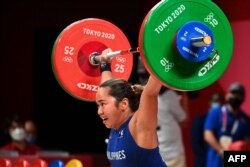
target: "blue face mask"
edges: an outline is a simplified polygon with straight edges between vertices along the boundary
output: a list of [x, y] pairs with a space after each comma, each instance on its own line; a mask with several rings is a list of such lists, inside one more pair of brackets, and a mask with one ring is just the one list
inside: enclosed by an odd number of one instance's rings
[[220, 103], [216, 102], [212, 102], [210, 106], [212, 107], [210, 108], [216, 108], [220, 106]]
[[35, 140], [33, 136], [29, 135], [27, 135], [26, 138], [25, 138], [27, 142], [31, 144], [35, 143]]

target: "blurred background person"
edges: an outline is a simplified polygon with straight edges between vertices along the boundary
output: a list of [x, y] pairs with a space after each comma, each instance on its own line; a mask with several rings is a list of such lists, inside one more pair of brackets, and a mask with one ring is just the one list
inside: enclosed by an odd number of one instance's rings
[[182, 135], [182, 128], [186, 125], [187, 121], [188, 102], [188, 98], [186, 92], [178, 92], [167, 88], [162, 85], [158, 98], [158, 124], [157, 131], [159, 143], [160, 152], [162, 157], [166, 163], [168, 167], [186, 167], [186, 159], [184, 145]]
[[213, 108], [209, 111], [207, 116], [204, 127], [204, 135], [205, 139], [208, 144], [207, 159], [207, 167], [223, 167], [223, 156], [225, 150], [230, 150], [230, 145], [235, 142], [240, 141], [249, 142], [250, 136], [250, 119], [248, 115], [247, 116], [243, 110], [242, 112], [241, 106], [245, 100], [246, 94], [245, 87], [241, 84], [236, 82], [231, 84], [225, 96], [226, 103], [220, 107]]
[[37, 136], [38, 136], [37, 128], [36, 124], [33, 120], [29, 119], [25, 121], [25, 125], [24, 126], [26, 133], [26, 141], [31, 144], [38, 144]]
[[218, 93], [213, 93], [215, 94], [212, 94], [210, 99], [208, 105], [209, 106], [208, 111], [203, 112], [200, 114], [194, 117], [194, 119], [191, 126], [191, 142], [192, 150], [194, 154], [194, 167], [204, 167], [206, 166], [206, 162], [207, 148], [208, 147], [207, 143], [204, 138], [204, 125], [206, 118], [207, 114], [211, 109], [216, 108], [221, 106], [223, 102], [223, 97], [222, 95]]
[[35, 144], [31, 144], [26, 141], [26, 132], [24, 128], [24, 120], [20, 115], [16, 114], [14, 114], [7, 118], [6, 119], [6, 129], [8, 130], [11, 141], [0, 148], [0, 150], [12, 151], [16, 151], [21, 155], [30, 155], [35, 154], [43, 149], [39, 146]]

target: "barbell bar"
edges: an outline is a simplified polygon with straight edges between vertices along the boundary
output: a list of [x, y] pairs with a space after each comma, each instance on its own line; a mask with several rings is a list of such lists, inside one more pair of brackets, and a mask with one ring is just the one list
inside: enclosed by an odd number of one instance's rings
[[[122, 50], [114, 51], [110, 52], [105, 55], [104, 55], [106, 59], [110, 59], [116, 56], [119, 56], [127, 54], [131, 54], [140, 53], [138, 46], [137, 48], [131, 48], [126, 50]], [[91, 53], [89, 57], [90, 64], [95, 65], [99, 65], [100, 60], [101, 62], [100, 55], [103, 53], [99, 53], [95, 52], [93, 53]]]

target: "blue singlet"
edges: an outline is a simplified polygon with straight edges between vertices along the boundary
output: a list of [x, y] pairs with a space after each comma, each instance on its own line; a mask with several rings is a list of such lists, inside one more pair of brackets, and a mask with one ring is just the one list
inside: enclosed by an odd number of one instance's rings
[[145, 149], [138, 146], [133, 139], [128, 126], [130, 119], [129, 119], [117, 130], [111, 129], [107, 150], [107, 157], [112, 167], [167, 167], [165, 163], [161, 157], [159, 151], [159, 147], [157, 147], [153, 149]]

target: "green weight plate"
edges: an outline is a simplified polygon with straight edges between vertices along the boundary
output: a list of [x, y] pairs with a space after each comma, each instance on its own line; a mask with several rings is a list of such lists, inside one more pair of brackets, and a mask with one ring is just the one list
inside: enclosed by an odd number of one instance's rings
[[[216, 4], [211, 1], [189, 0], [183, 0], [169, 1], [165, 0], [158, 3], [152, 8], [145, 18], [141, 26], [139, 36], [139, 46], [143, 62], [148, 71], [157, 78], [165, 85], [173, 88], [177, 90], [198, 90], [206, 87], [210, 85], [220, 78], [227, 68], [231, 60], [233, 49], [233, 36], [230, 24], [227, 18], [221, 9]], [[191, 21], [198, 21], [204, 23], [214, 33], [214, 47], [215, 51], [211, 53], [207, 59], [201, 62], [191, 62], [180, 56], [176, 49], [175, 42], [175, 36], [179, 29], [186, 23]]]

